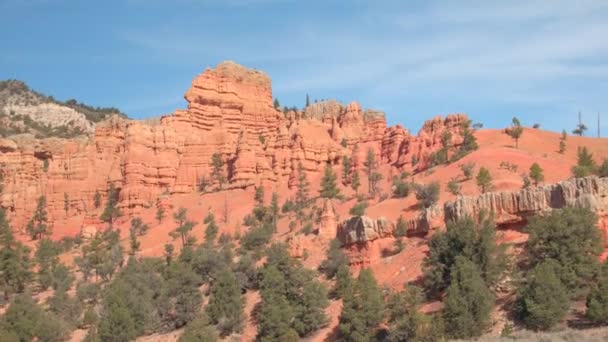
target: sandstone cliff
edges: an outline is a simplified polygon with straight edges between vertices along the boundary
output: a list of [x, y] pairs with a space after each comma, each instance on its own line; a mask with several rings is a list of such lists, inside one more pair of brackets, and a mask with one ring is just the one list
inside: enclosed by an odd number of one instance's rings
[[[368, 147], [376, 151], [382, 164], [400, 168], [410, 167], [411, 155], [416, 154], [422, 158], [440, 147], [440, 134], [446, 130], [455, 130], [466, 118], [463, 114], [437, 118], [425, 124], [418, 136], [411, 136], [408, 131], [399, 126], [387, 128], [384, 113], [364, 109], [356, 102], [345, 105], [332, 101], [313, 104], [300, 113], [281, 113], [272, 106], [271, 80], [265, 73], [249, 69], [232, 62], [226, 62], [197, 76], [185, 95], [189, 107], [161, 118], [160, 122], [129, 120], [115, 116], [95, 126], [95, 132], [87, 139], [0, 140], [0, 163], [4, 180], [0, 205], [8, 210], [15, 226], [21, 230], [33, 211], [37, 197], [46, 195], [51, 223], [81, 216], [82, 225], [98, 216], [101, 209], [94, 206], [94, 195], [99, 192], [104, 202], [109, 182], [119, 190], [119, 206], [125, 214], [135, 213], [140, 209], [152, 206], [160, 195], [186, 193], [196, 191], [200, 182], [206, 180], [211, 191], [220, 185], [211, 180], [212, 169], [211, 158], [214, 153], [219, 153], [224, 164], [223, 171], [226, 181], [223, 189], [244, 188], [270, 182], [275, 188], [284, 188], [294, 184], [297, 167], [301, 162], [307, 172], [319, 174], [327, 162], [337, 166], [343, 155], [352, 156], [355, 169], [360, 168]], [[61, 227], [65, 231], [77, 231], [76, 227]], [[458, 145], [458, 136], [454, 134], [454, 144]]]

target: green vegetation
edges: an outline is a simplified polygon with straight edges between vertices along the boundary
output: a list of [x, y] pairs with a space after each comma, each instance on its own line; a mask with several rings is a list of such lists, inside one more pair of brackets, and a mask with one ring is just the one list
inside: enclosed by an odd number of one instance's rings
[[319, 270], [326, 275], [329, 280], [335, 277], [340, 267], [345, 267], [349, 265], [348, 257], [344, 254], [340, 248], [341, 244], [337, 238], [331, 241], [329, 249], [328, 249], [326, 258], [319, 267]]
[[473, 177], [473, 172], [475, 167], [475, 163], [471, 162], [467, 163], [465, 163], [460, 165], [460, 168], [463, 173], [465, 180], [471, 180]]
[[505, 247], [496, 245], [496, 230], [492, 217], [485, 217], [482, 214], [480, 226], [471, 219], [448, 223], [446, 231], [434, 234], [429, 242], [429, 252], [424, 261], [423, 267], [426, 289], [432, 294], [439, 294], [448, 288], [452, 283], [452, 270], [458, 257], [462, 257], [477, 265], [480, 275], [489, 287], [494, 284], [500, 279], [506, 267]]
[[14, 298], [0, 322], [0, 333], [3, 339], [10, 341], [30, 341], [37, 340], [42, 341], [57, 342], [62, 341], [68, 337], [68, 330], [65, 322], [64, 322], [53, 313], [44, 311], [40, 306], [36, 304], [29, 294], [20, 294]]
[[567, 134], [565, 130], [563, 130], [561, 135], [560, 137], [559, 148], [558, 152], [561, 154], [564, 154], [566, 150], [566, 146]]
[[556, 274], [556, 269], [559, 268], [554, 261], [551, 260], [538, 263], [527, 276], [525, 284], [520, 290], [515, 307], [515, 311], [519, 317], [529, 328], [547, 330], [564, 318], [569, 308], [569, 304], [568, 295], [566, 289]]
[[515, 142], [515, 147], [518, 148], [518, 142], [522, 135], [524, 130], [518, 118], [514, 117], [513, 117], [512, 121], [512, 125], [506, 131], [506, 132]]
[[301, 162], [298, 165], [297, 191], [296, 192], [294, 204], [295, 204], [296, 215], [301, 222], [304, 218], [304, 210], [310, 205], [311, 201], [309, 193], [310, 191], [310, 184], [303, 166]]
[[599, 324], [608, 324], [608, 262], [604, 262], [602, 269], [595, 285], [590, 292], [587, 297], [586, 303], [587, 307], [586, 314], [587, 318], [594, 323]]
[[475, 133], [470, 129], [471, 123], [469, 119], [468, 121], [464, 122], [461, 128], [462, 143], [459, 148], [452, 156], [450, 159], [451, 163], [459, 160], [470, 153], [478, 149], [478, 144], [476, 139], [473, 133]]
[[492, 190], [493, 187], [492, 182], [492, 177], [489, 171], [489, 170], [484, 167], [481, 167], [478, 172], [477, 176], [476, 177], [476, 182], [478, 187], [482, 194]]
[[220, 188], [221, 190], [223, 185], [226, 180], [226, 178], [224, 170], [224, 162], [220, 153], [217, 152], [213, 154], [211, 159], [212, 171], [211, 175], [214, 181], [218, 183], [219, 190]]
[[107, 193], [108, 195], [105, 208], [103, 212], [100, 217], [101, 221], [108, 223], [111, 228], [113, 223], [117, 217], [121, 216], [121, 213], [117, 206], [119, 197], [119, 191], [115, 187], [113, 183], [110, 183], [109, 188]]
[[436, 204], [439, 199], [440, 188], [440, 184], [437, 182], [432, 182], [428, 184], [416, 185], [416, 198], [420, 207], [423, 208], [429, 208], [435, 204]]
[[588, 128], [587, 127], [584, 123], [580, 122], [572, 132], [572, 134], [582, 136], [584, 136], [585, 132]]
[[165, 209], [161, 206], [159, 205], [155, 214], [155, 217], [159, 225], [163, 220], [165, 216]]
[[349, 214], [352, 216], [363, 216], [365, 215], [365, 211], [368, 206], [368, 203], [365, 201], [359, 201], [361, 202], [357, 202], [349, 211]]
[[99, 191], [96, 191], [94, 195], [94, 206], [96, 209], [100, 207], [101, 205], [101, 193], [100, 195]]
[[30, 254], [30, 249], [15, 239], [9, 222], [6, 216], [4, 209], [0, 207], [0, 290], [4, 295], [4, 299], [8, 300], [12, 294], [21, 293], [25, 290], [26, 286], [32, 278]]
[[38, 199], [36, 208], [34, 212], [33, 216], [26, 226], [26, 230], [27, 232], [33, 240], [41, 239], [43, 236], [47, 236], [51, 234], [50, 228], [48, 225], [48, 214], [46, 208], [46, 197], [41, 195]]
[[529, 173], [529, 177], [534, 181], [535, 186], [538, 186], [539, 183], [544, 181], [544, 174], [543, 170], [538, 163], [537, 164], [536, 162], [531, 165]]
[[341, 197], [340, 191], [338, 187], [336, 182], [337, 178], [331, 166], [328, 162], [325, 167], [324, 175], [321, 181], [320, 198], [337, 198]]
[[403, 179], [395, 176], [394, 178], [393, 176], [393, 197], [398, 198], [404, 198], [408, 196], [410, 192], [410, 184]]
[[534, 267], [544, 262], [554, 261], [555, 273], [567, 289], [570, 297], [579, 297], [587, 292], [599, 270], [598, 257], [602, 250], [602, 239], [600, 231], [596, 228], [597, 216], [588, 209], [574, 208], [567, 208], [559, 210], [554, 210], [549, 215], [533, 217], [525, 230], [530, 234], [527, 245], [528, 260], [530, 267]]
[[597, 171], [597, 165], [593, 157], [593, 154], [588, 151], [587, 147], [579, 147], [577, 151], [577, 165], [572, 168], [572, 172], [574, 176], [578, 178], [583, 177], [589, 176], [595, 174]]
[[268, 249], [266, 263], [260, 272], [260, 289], [262, 300], [257, 316], [258, 324], [258, 339], [264, 341], [290, 341], [307, 336], [327, 324], [328, 320], [325, 310], [329, 303], [327, 297], [327, 290], [321, 283], [314, 278], [314, 273], [304, 268], [299, 261], [290, 258], [285, 244], [274, 244]]
[[460, 195], [461, 193], [461, 188], [459, 184], [455, 179], [451, 179], [448, 183], [447, 186], [448, 190], [454, 195]]
[[191, 240], [194, 238], [189, 235], [196, 223], [187, 219], [187, 211], [184, 207], [180, 207], [177, 212], [173, 214], [174, 222], [178, 225], [170, 234], [175, 239], [179, 237], [181, 238], [182, 246], [190, 245], [193, 241]]
[[375, 195], [378, 190], [378, 182], [382, 179], [382, 175], [377, 172], [378, 164], [376, 159], [375, 152], [371, 148], [367, 150], [366, 158], [364, 162], [365, 171], [368, 179], [368, 193], [371, 195]]
[[352, 180], [352, 161], [350, 157], [346, 156], [344, 156], [342, 160], [342, 176], [341, 174], [342, 182], [345, 186], [346, 185], [350, 184]]
[[350, 284], [348, 288], [342, 291], [343, 297], [343, 306], [339, 321], [339, 332], [342, 339], [348, 341], [370, 341], [374, 340], [378, 331], [378, 327], [384, 317], [384, 301], [382, 293], [372, 273], [369, 269], [364, 269], [359, 274], [358, 278]]
[[488, 288], [478, 268], [478, 265], [464, 256], [457, 256], [450, 272], [451, 283], [447, 289], [443, 315], [446, 331], [451, 338], [471, 338], [481, 335], [489, 325], [491, 319], [490, 313], [494, 304], [494, 297]]
[[358, 190], [361, 184], [360, 181], [360, 177], [358, 172], [356, 170], [353, 174], [351, 182], [351, 187], [355, 192], [358, 196]]
[[244, 317], [243, 309], [244, 307], [244, 302], [241, 296], [241, 290], [240, 285], [233, 271], [227, 268], [219, 270], [211, 288], [209, 303], [206, 308], [206, 312], [211, 322], [219, 327], [221, 334], [225, 336], [233, 332], [240, 332], [242, 328]]
[[391, 342], [412, 341], [436, 341], [442, 337], [438, 335], [436, 330], [437, 326], [432, 320], [430, 316], [420, 313], [420, 307], [423, 298], [421, 290], [414, 286], [407, 286], [404, 290], [397, 293], [393, 293], [390, 297], [387, 304], [389, 328], [387, 340]]

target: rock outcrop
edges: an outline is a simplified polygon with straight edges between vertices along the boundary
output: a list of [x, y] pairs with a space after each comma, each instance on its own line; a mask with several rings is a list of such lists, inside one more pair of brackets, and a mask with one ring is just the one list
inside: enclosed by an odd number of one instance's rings
[[392, 235], [394, 230], [394, 224], [386, 219], [381, 217], [382, 218], [375, 219], [365, 216], [354, 216], [339, 224], [338, 229], [338, 238], [342, 243], [344, 245], [369, 242], [387, 236]]
[[601, 214], [608, 209], [608, 178], [588, 177], [568, 180], [552, 184], [524, 189], [514, 192], [491, 192], [476, 197], [462, 196], [453, 201], [446, 202], [444, 206], [444, 214], [446, 222], [457, 220], [467, 217], [476, 218], [482, 210], [493, 213], [495, 222], [499, 225], [519, 222], [539, 213], [566, 207], [586, 207]]
[[318, 231], [318, 235], [328, 241], [333, 239], [337, 237], [338, 227], [337, 216], [331, 200], [329, 199], [324, 202], [324, 205], [321, 213]]
[[[100, 208], [95, 207], [94, 198], [98, 193], [104, 203], [108, 186], [111, 182], [119, 191], [119, 206], [126, 215], [137, 213], [140, 209], [153, 206], [160, 195], [187, 193], [197, 190], [203, 181], [207, 183], [207, 190], [212, 191], [221, 185], [212, 179], [211, 155], [218, 153], [224, 165], [221, 171], [226, 181], [221, 186], [225, 189], [250, 187], [269, 182], [279, 189], [295, 184], [297, 165], [302, 164], [306, 172], [320, 174], [326, 162], [337, 166], [343, 156], [352, 156], [354, 170], [361, 168], [368, 147], [378, 154], [380, 162], [398, 167], [408, 167], [412, 153], [421, 154], [439, 148], [441, 133], [447, 129], [453, 129], [467, 118], [460, 115], [434, 119], [423, 127], [420, 137], [412, 136], [400, 126], [387, 128], [384, 113], [363, 108], [356, 102], [345, 105], [332, 101], [311, 104], [304, 112], [284, 114], [274, 108], [270, 78], [263, 72], [248, 69], [232, 62], [226, 62], [197, 76], [185, 95], [189, 107], [153, 121], [129, 120], [116, 116], [95, 125], [95, 133], [84, 139], [39, 139], [0, 140], [0, 163], [4, 178], [0, 206], [6, 208], [16, 229], [22, 229], [33, 211], [38, 197], [46, 195], [50, 221], [66, 223], [68, 218], [81, 217], [81, 226], [61, 229], [68, 231], [80, 231], [88, 220], [99, 216]], [[453, 144], [458, 144], [458, 137], [454, 134]]]

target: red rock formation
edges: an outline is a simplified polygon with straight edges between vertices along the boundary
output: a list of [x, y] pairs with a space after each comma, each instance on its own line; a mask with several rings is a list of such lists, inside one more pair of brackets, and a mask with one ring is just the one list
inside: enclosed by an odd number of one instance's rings
[[[357, 169], [368, 148], [375, 149], [382, 163], [402, 167], [408, 163], [413, 149], [420, 153], [436, 149], [441, 133], [446, 129], [454, 129], [467, 117], [450, 115], [445, 120], [435, 119], [423, 127], [420, 137], [413, 137], [402, 127], [387, 128], [384, 113], [363, 109], [355, 102], [345, 106], [333, 100], [310, 105], [304, 113], [290, 113], [284, 115], [272, 107], [271, 81], [265, 73], [248, 69], [231, 62], [226, 62], [197, 76], [185, 96], [189, 106], [184, 110], [178, 110], [156, 122], [126, 120], [115, 117], [97, 125], [94, 135], [87, 140], [68, 140], [56, 139], [21, 141], [0, 140], [0, 162], [4, 179], [0, 205], [7, 209], [16, 229], [21, 230], [33, 212], [37, 198], [43, 195], [47, 197], [50, 222], [62, 222], [55, 230], [56, 238], [67, 232], [77, 232], [90, 220], [98, 217], [102, 208], [94, 208], [94, 198], [97, 191], [105, 202], [108, 184], [112, 182], [119, 191], [119, 206], [125, 214], [137, 213], [140, 209], [153, 206], [160, 195], [194, 192], [202, 178], [211, 179], [211, 156], [218, 152], [225, 164], [226, 188], [244, 188], [268, 182], [283, 186], [293, 181], [299, 162], [309, 173], [320, 173], [327, 162], [337, 165], [344, 155], [353, 155], [353, 166]], [[81, 222], [79, 227], [67, 227], [75, 222]], [[66, 197], [68, 208], [65, 212]]]
[[331, 240], [336, 238], [337, 234], [337, 225], [338, 225], [336, 213], [331, 200], [325, 200], [320, 219], [318, 231], [318, 236], [326, 240]]

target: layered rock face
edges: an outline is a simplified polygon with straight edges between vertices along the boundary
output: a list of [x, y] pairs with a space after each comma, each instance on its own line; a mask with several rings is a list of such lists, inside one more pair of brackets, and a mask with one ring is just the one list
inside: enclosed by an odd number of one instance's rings
[[608, 178], [588, 177], [563, 181], [558, 183], [525, 189], [515, 192], [495, 192], [483, 194], [476, 197], [462, 196], [453, 201], [446, 202], [444, 208], [445, 222], [457, 220], [467, 217], [476, 218], [482, 210], [494, 213], [495, 221], [498, 225], [518, 222], [536, 214], [565, 207], [585, 207], [601, 214], [608, 209]]
[[393, 234], [394, 228], [394, 224], [384, 218], [373, 219], [366, 216], [354, 216], [339, 224], [337, 237], [341, 241], [343, 245], [347, 245], [359, 243], [363, 243], [385, 237]]
[[[273, 108], [270, 78], [264, 73], [246, 68], [231, 62], [226, 62], [197, 76], [185, 95], [189, 107], [161, 118], [160, 122], [129, 120], [113, 117], [96, 125], [94, 134], [87, 138], [75, 140], [53, 139], [16, 141], [0, 140], [0, 162], [3, 178], [3, 190], [0, 203], [8, 212], [16, 229], [22, 229], [33, 211], [38, 197], [46, 195], [50, 222], [61, 222], [60, 232], [56, 229], [57, 236], [74, 232], [94, 221], [102, 209], [94, 206], [95, 194], [99, 193], [104, 204], [109, 183], [113, 183], [119, 191], [119, 206], [125, 214], [135, 213], [142, 208], [153, 206], [161, 195], [196, 191], [200, 182], [205, 179], [211, 184], [208, 188], [214, 189], [218, 187], [212, 180], [211, 156], [218, 152], [224, 164], [222, 171], [226, 179], [223, 188], [244, 188], [269, 182], [280, 189], [294, 184], [297, 169], [300, 162], [308, 173], [321, 173], [326, 162], [336, 166], [343, 156], [352, 156], [355, 170], [363, 166], [358, 161], [370, 147], [378, 153], [381, 163], [401, 167], [409, 165], [413, 151], [422, 155], [439, 148], [440, 134], [447, 129], [452, 129], [467, 118], [460, 115], [434, 119], [424, 126], [419, 137], [412, 136], [400, 126], [387, 128], [383, 112], [365, 110], [356, 102], [345, 105], [332, 101], [313, 104], [303, 112], [284, 114]], [[331, 227], [325, 234], [334, 235]]]

